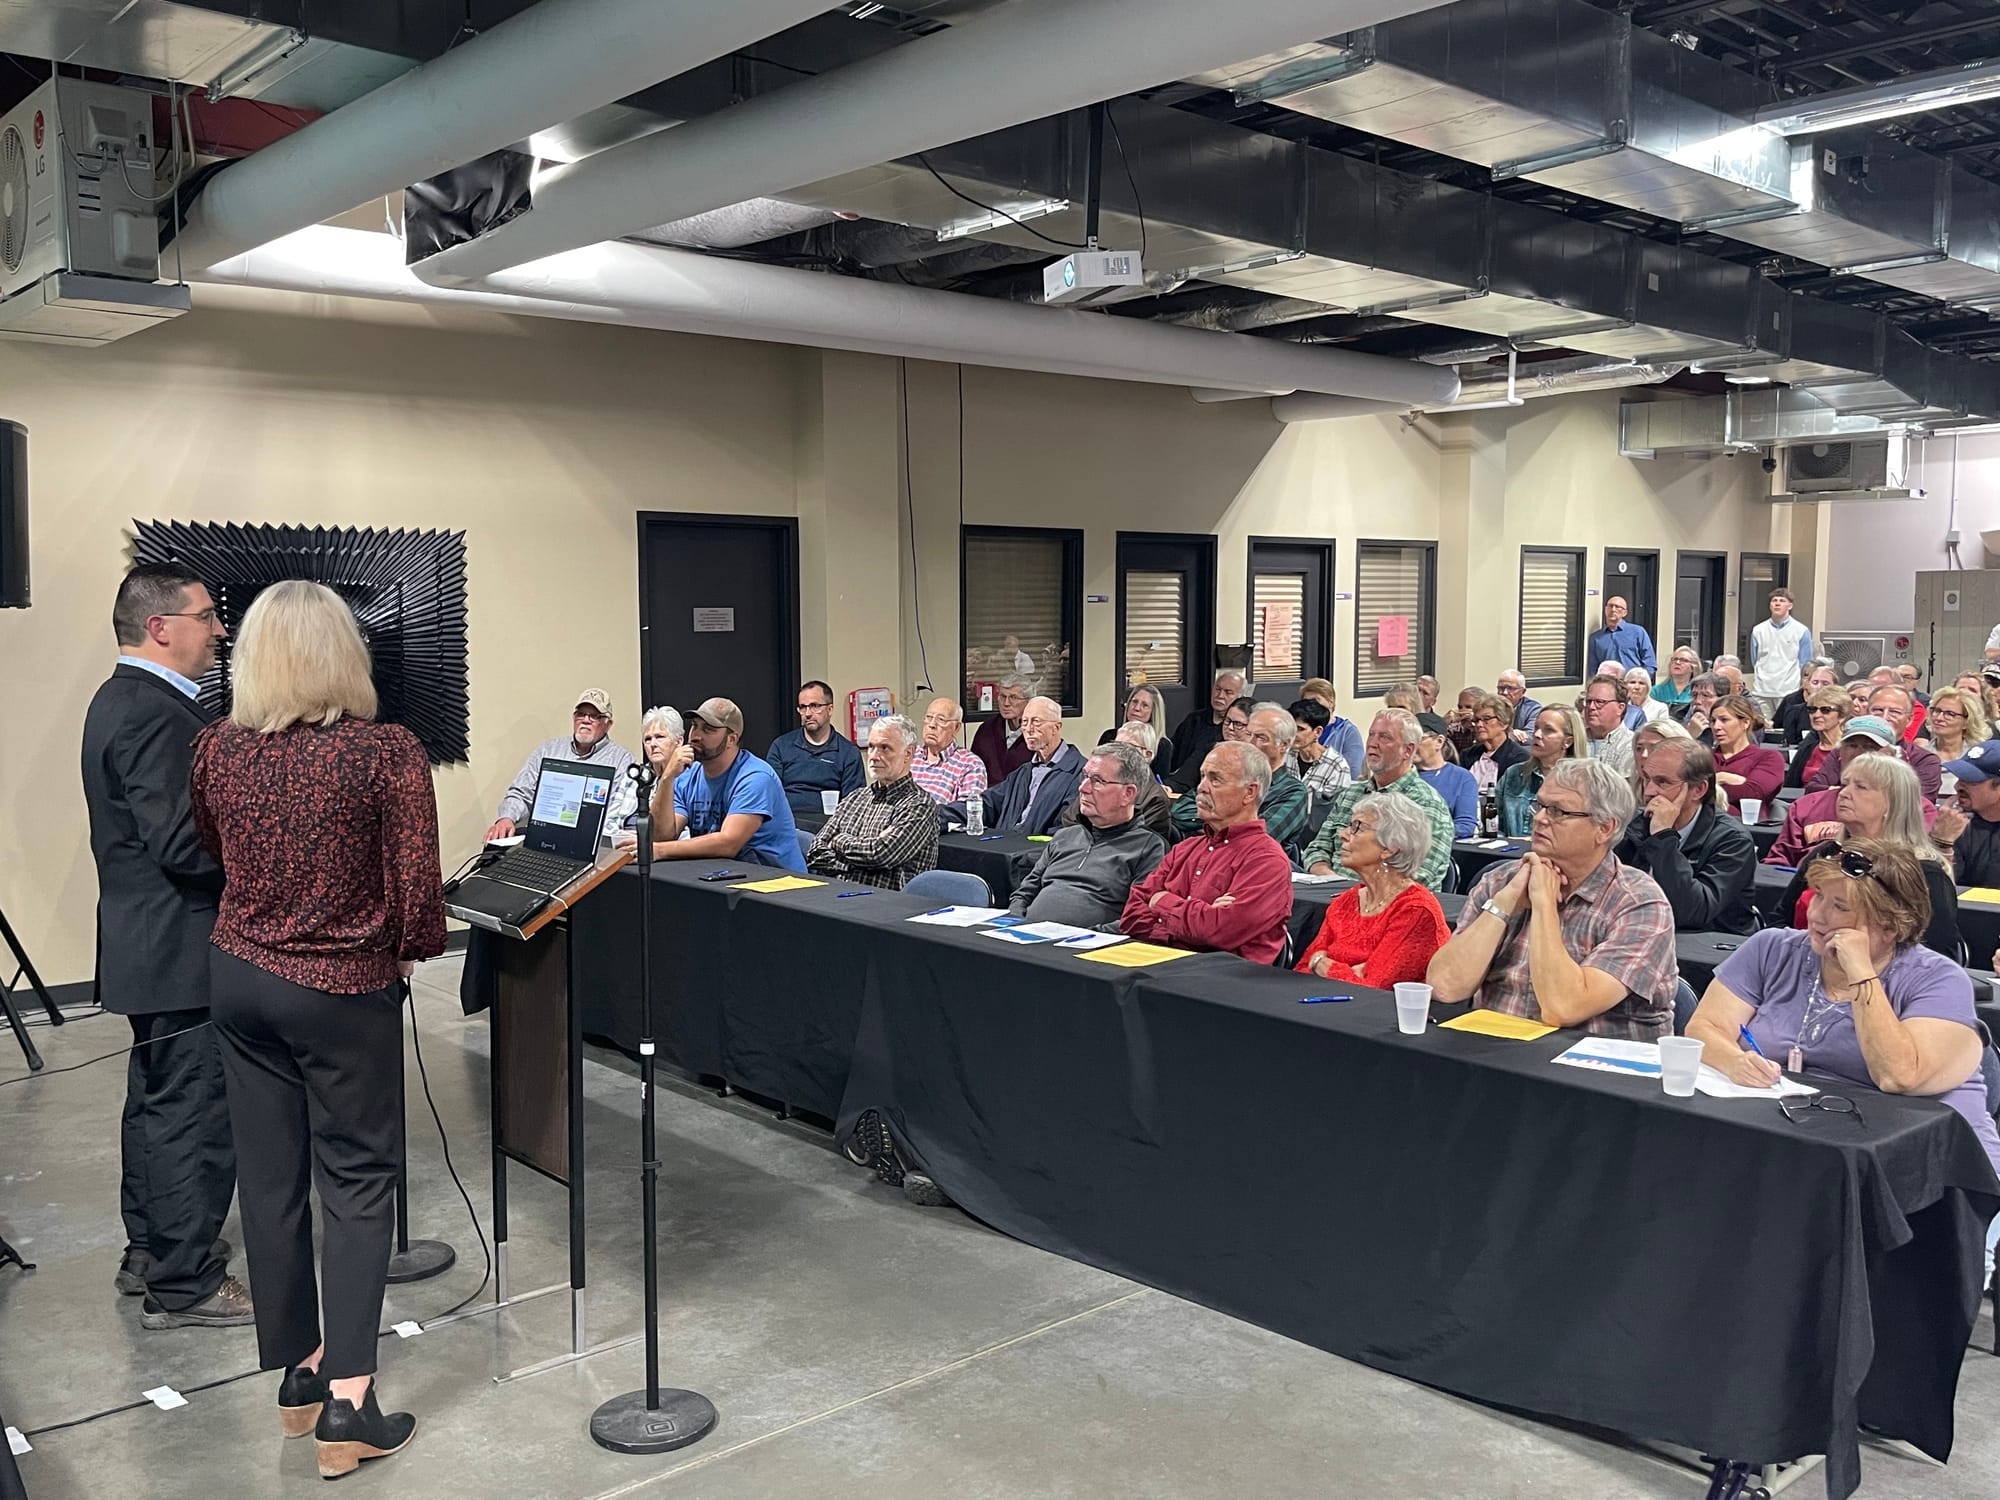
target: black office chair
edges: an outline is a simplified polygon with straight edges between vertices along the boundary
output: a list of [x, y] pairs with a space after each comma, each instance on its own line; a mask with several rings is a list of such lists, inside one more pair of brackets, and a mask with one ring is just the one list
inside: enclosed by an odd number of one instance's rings
[[1455, 858], [1448, 861], [1440, 889], [1440, 894], [1458, 894], [1465, 891], [1466, 883], [1462, 872]]
[[1686, 1026], [1698, 1005], [1699, 997], [1686, 979], [1678, 979], [1674, 1004], [1674, 1035], [1679, 1036], [1686, 1035]]

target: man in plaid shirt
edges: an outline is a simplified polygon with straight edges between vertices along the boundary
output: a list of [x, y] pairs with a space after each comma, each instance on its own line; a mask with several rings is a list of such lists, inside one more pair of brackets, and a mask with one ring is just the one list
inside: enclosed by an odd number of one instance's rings
[[912, 777], [937, 803], [960, 802], [983, 793], [989, 784], [985, 763], [970, 750], [956, 744], [964, 720], [958, 702], [942, 696], [933, 699], [924, 712], [921, 744], [916, 748], [911, 766]]
[[1678, 974], [1671, 905], [1652, 877], [1622, 865], [1611, 852], [1634, 811], [1634, 797], [1626, 780], [1600, 761], [1564, 760], [1548, 770], [1534, 805], [1531, 852], [1518, 861], [1493, 865], [1476, 882], [1467, 899], [1454, 935], [1432, 959], [1427, 976], [1437, 1000], [1460, 1001], [1605, 1037], [1649, 1042], [1670, 1033]]
[[806, 857], [808, 872], [851, 879], [886, 889], [901, 889], [913, 875], [935, 868], [939, 836], [937, 805], [909, 774], [918, 739], [916, 727], [902, 714], [877, 719], [870, 731], [865, 754], [871, 783], [844, 797], [811, 844]]

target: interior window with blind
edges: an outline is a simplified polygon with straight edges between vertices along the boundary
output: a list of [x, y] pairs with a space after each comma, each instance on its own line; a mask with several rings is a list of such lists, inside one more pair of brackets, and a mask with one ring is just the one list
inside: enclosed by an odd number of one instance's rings
[[1585, 555], [1582, 549], [1524, 547], [1521, 551], [1518, 666], [1530, 687], [1579, 682], [1583, 675], [1581, 624], [1584, 618], [1583, 573]]
[[1182, 686], [1188, 682], [1185, 645], [1186, 575], [1179, 572], [1129, 571], [1125, 574], [1126, 652], [1124, 682], [1127, 687], [1143, 682], [1161, 686]]
[[1372, 697], [1433, 670], [1435, 543], [1363, 542], [1357, 546], [1356, 633], [1353, 692], [1356, 697]]
[[1079, 652], [1083, 534], [1079, 532], [966, 527], [963, 534], [963, 577], [961, 636], [965, 648], [962, 701], [968, 720], [991, 712], [981, 705], [980, 684], [995, 685], [1012, 673], [1029, 679], [1032, 694], [1053, 698], [1070, 715], [1081, 714]]
[[1293, 572], [1259, 572], [1253, 576], [1252, 619], [1254, 662], [1257, 679], [1278, 682], [1301, 681], [1311, 675], [1305, 668], [1306, 575]]

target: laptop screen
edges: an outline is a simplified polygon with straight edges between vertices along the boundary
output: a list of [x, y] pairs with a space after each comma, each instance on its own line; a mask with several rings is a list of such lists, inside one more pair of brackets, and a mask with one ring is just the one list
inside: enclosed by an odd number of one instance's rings
[[615, 768], [553, 759], [544, 761], [539, 774], [533, 806], [523, 831], [527, 847], [580, 860], [593, 859], [605, 816]]

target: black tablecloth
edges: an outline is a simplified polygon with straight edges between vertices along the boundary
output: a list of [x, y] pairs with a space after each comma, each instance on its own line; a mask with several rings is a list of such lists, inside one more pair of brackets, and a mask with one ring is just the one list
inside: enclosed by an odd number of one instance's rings
[[2000, 948], [2000, 906], [1982, 901], [1968, 901], [1961, 887], [1958, 910], [1959, 930], [1967, 945], [1970, 965], [1983, 967], [1991, 964], [1996, 950]]
[[1463, 889], [1469, 891], [1475, 880], [1492, 864], [1519, 858], [1529, 850], [1529, 840], [1524, 837], [1505, 840], [1507, 848], [1498, 850], [1480, 847], [1486, 840], [1473, 841], [1461, 840], [1454, 842], [1452, 858], [1460, 873]]
[[[986, 882], [994, 905], [1006, 906], [1014, 890], [1039, 861], [1047, 840], [1032, 840], [1026, 835], [989, 833], [978, 837], [960, 832], [943, 834], [939, 843], [937, 868], [974, 874]], [[814, 832], [827, 820], [823, 813], [794, 813], [795, 822], [803, 831]]]
[[1676, 936], [1677, 965], [1680, 976], [1690, 984], [1698, 997], [1704, 994], [1716, 968], [1733, 952], [1750, 939], [1744, 935], [1714, 932], [1682, 932]]

